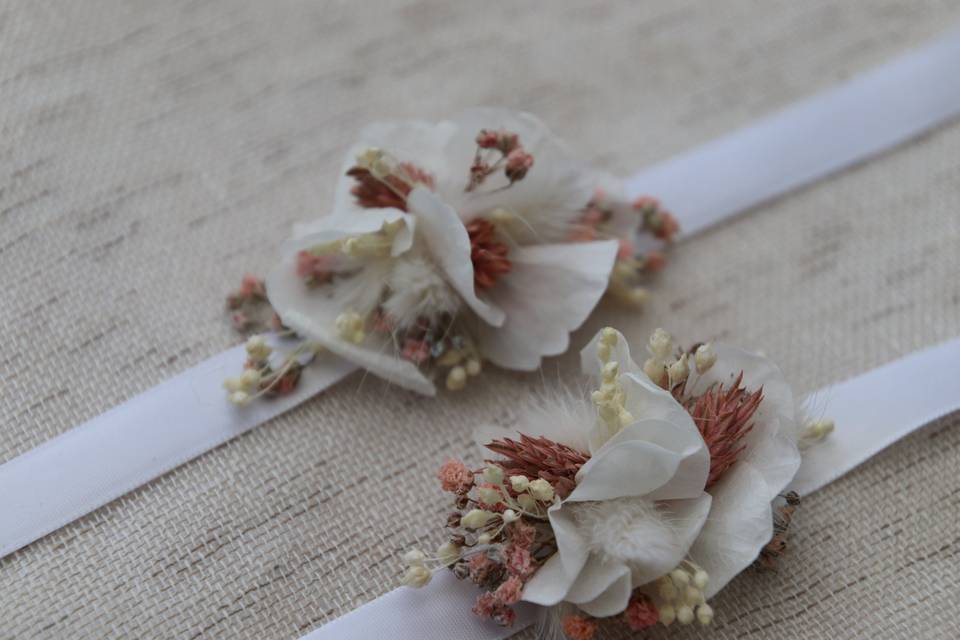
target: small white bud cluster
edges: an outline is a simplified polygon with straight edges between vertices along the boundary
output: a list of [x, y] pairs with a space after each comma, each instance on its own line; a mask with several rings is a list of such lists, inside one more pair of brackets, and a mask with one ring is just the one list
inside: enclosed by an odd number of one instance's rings
[[347, 311], [342, 313], [336, 318], [335, 323], [336, 330], [339, 337], [344, 340], [355, 344], [359, 344], [363, 342], [366, 336], [364, 329], [365, 320], [358, 313], [351, 311]]
[[430, 581], [432, 577], [432, 572], [426, 566], [427, 557], [422, 551], [413, 548], [402, 556], [403, 561], [408, 567], [402, 579], [402, 583], [407, 586], [416, 588], [420, 588], [427, 585]]
[[647, 349], [650, 356], [643, 365], [643, 370], [652, 381], [659, 386], [666, 387], [669, 380], [668, 368], [673, 347], [671, 335], [661, 328], [657, 328], [649, 339]]
[[799, 439], [799, 447], [806, 448], [822, 441], [834, 431], [835, 425], [834, 421], [830, 419], [821, 419], [808, 424], [802, 429]]
[[468, 344], [462, 348], [458, 349], [451, 348], [445, 351], [441, 357], [436, 360], [437, 367], [450, 367], [446, 379], [446, 386], [448, 390], [455, 391], [465, 388], [469, 377], [477, 376], [482, 370], [482, 364], [472, 344]]
[[714, 614], [712, 607], [705, 602], [704, 591], [709, 581], [709, 577], [706, 571], [690, 562], [686, 562], [668, 574], [658, 579], [657, 583], [658, 595], [665, 602], [658, 607], [661, 624], [669, 625], [676, 621], [683, 625], [689, 625], [696, 619], [703, 625], [710, 625]]
[[612, 437], [624, 427], [632, 423], [634, 419], [632, 415], [625, 407], [626, 396], [619, 378], [619, 363], [612, 360], [613, 350], [619, 339], [618, 333], [613, 329], [608, 327], [601, 332], [600, 341], [598, 347], [598, 356], [602, 364], [600, 388], [594, 391], [591, 395], [592, 400], [597, 409], [599, 419], [607, 426], [608, 437]]
[[258, 392], [262, 380], [262, 376], [259, 369], [266, 365], [266, 361], [273, 351], [263, 336], [257, 335], [249, 338], [244, 346], [248, 356], [248, 368], [238, 377], [229, 377], [224, 380], [223, 385], [228, 392], [228, 398], [231, 403], [240, 406], [248, 404]]

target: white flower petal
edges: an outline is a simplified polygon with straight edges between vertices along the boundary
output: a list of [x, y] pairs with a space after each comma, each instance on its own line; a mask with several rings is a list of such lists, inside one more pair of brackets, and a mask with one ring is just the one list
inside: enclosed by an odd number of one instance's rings
[[549, 508], [550, 523], [556, 539], [558, 551], [541, 566], [525, 585], [523, 591], [523, 600], [542, 605], [552, 605], [562, 601], [587, 562], [589, 553], [585, 542], [577, 529], [575, 521], [570, 513], [564, 513], [558, 503]]
[[479, 299], [476, 295], [474, 281], [474, 271], [471, 259], [471, 245], [468, 233], [454, 210], [439, 199], [437, 195], [424, 188], [415, 188], [408, 197], [409, 210], [418, 217], [420, 235], [425, 239], [434, 260], [446, 276], [447, 281], [460, 295], [471, 309], [488, 324], [498, 327], [504, 323], [505, 315], [502, 310]]
[[506, 313], [506, 320], [500, 328], [481, 326], [478, 331], [478, 340], [481, 353], [492, 362], [507, 369], [534, 370], [540, 365], [542, 357], [563, 353], [569, 345], [569, 334], [583, 323], [604, 293], [617, 251], [616, 241], [523, 247], [516, 249], [509, 254], [514, 269], [502, 278], [487, 294], [490, 300]]
[[739, 462], [725, 473], [711, 489], [713, 500], [710, 514], [690, 552], [690, 557], [708, 572], [710, 579], [705, 595], [709, 598], [720, 590], [734, 577], [754, 562], [761, 550], [770, 540], [773, 534], [771, 501], [768, 497], [770, 492], [761, 473], [748, 463]]
[[605, 562], [593, 555], [567, 594], [566, 600], [575, 603], [588, 614], [599, 617], [611, 616], [623, 611], [628, 604], [631, 592], [630, 570], [621, 562]]
[[709, 494], [701, 492], [699, 496], [691, 499], [662, 501], [659, 505], [666, 520], [674, 527], [674, 535], [670, 541], [673, 552], [658, 554], [655, 561], [648, 561], [642, 564], [630, 563], [631, 573], [633, 585], [638, 586], [646, 584], [667, 573], [678, 565], [688, 552], [701, 530], [709, 514], [712, 500]]
[[[682, 411], [667, 412], [664, 417], [647, 418], [647, 413], [634, 413], [645, 418], [626, 427], [613, 437], [594, 455], [598, 455], [609, 447], [616, 447], [621, 443], [633, 440], [655, 444], [677, 454], [679, 461], [675, 472], [668, 482], [651, 492], [649, 497], [654, 500], [679, 499], [693, 498], [701, 494], [709, 474], [710, 458], [709, 453], [702, 437], [688, 414]], [[622, 381], [629, 384], [629, 378]], [[680, 406], [674, 401], [674, 406]]]
[[335, 328], [337, 315], [347, 310], [355, 310], [364, 314], [379, 300], [382, 278], [373, 264], [367, 268], [373, 271], [372, 276], [357, 283], [340, 283], [314, 289], [308, 289], [296, 274], [295, 254], [288, 253], [283, 261], [269, 275], [266, 283], [269, 299], [284, 324], [310, 340], [316, 341], [332, 352], [399, 386], [428, 395], [435, 394], [435, 387], [412, 362], [399, 359], [393, 354], [394, 346], [385, 340], [370, 335], [361, 346], [340, 339]]
[[[647, 495], [667, 484], [674, 476], [684, 455], [647, 441], [630, 439], [613, 446], [602, 447], [580, 470], [577, 476], [577, 485], [566, 501], [578, 501], [606, 500], [622, 497]], [[624, 429], [621, 434], [630, 431], [633, 426], [643, 430], [642, 423], [648, 421], [641, 421]]]
[[345, 214], [340, 212], [306, 223], [295, 225], [293, 236], [283, 244], [281, 251], [286, 255], [320, 244], [328, 243], [348, 237], [372, 233], [380, 231], [385, 224], [402, 220], [404, 225], [393, 238], [392, 255], [397, 256], [407, 251], [412, 245], [416, 221], [413, 217], [397, 209], [389, 208], [363, 209]]

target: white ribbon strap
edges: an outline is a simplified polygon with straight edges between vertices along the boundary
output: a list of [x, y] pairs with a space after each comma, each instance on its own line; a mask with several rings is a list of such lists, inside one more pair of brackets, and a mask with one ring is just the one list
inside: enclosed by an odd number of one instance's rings
[[628, 180], [627, 191], [631, 197], [646, 194], [655, 197], [679, 217], [683, 236], [694, 234], [726, 218], [867, 159], [938, 126], [960, 114], [960, 82], [955, 80], [960, 64], [960, 31], [953, 31], [938, 40], [857, 77], [843, 85], [797, 103], [779, 113], [637, 174]]
[[226, 351], [154, 387], [128, 401], [0, 466], [0, 556], [6, 555], [59, 528], [242, 433], [281, 414], [343, 378], [357, 367], [343, 360], [326, 355], [316, 365], [305, 367], [295, 393], [241, 408], [228, 403], [222, 380], [239, 372], [246, 357], [243, 345]]
[[[960, 83], [952, 80], [960, 63], [960, 31], [879, 68], [840, 87], [800, 103], [773, 117], [634, 176], [628, 182], [628, 192], [653, 194], [675, 213], [688, 235], [782, 193], [875, 154], [960, 114]], [[353, 367], [337, 359], [309, 367], [297, 391], [288, 397], [236, 411], [226, 404], [220, 382], [245, 359], [238, 348], [214, 357], [110, 411], [0, 466], [0, 558], [296, 405], [344, 377]]]
[[[960, 362], [960, 338], [916, 353], [815, 393], [807, 398], [807, 404], [824, 408], [825, 414], [836, 421], [837, 428], [826, 440], [805, 451], [801, 468], [791, 488], [804, 495], [823, 487], [899, 439], [939, 418], [960, 410], [960, 376], [949, 374]], [[420, 589], [401, 587], [307, 634], [301, 640], [363, 640], [385, 637], [400, 640], [500, 640], [532, 623], [536, 617], [533, 608], [526, 605], [509, 631], [471, 618], [471, 610], [479, 592], [470, 582], [458, 580], [445, 570], [435, 574], [430, 584]]]

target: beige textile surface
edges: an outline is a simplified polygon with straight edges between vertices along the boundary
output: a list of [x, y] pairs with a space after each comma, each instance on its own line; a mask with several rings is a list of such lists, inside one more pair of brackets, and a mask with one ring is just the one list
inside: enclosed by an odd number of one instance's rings
[[[902, 52], [960, 22], [960, 2], [678, 0], [593, 4], [564, 1], [501, 4], [434, 2], [89, 1], [7, 0], [0, 11], [0, 462], [13, 457], [236, 342], [222, 309], [222, 298], [244, 271], [265, 271], [292, 222], [325, 213], [342, 153], [363, 122], [386, 117], [438, 118], [474, 104], [498, 104], [535, 111], [586, 156], [623, 173], [708, 140]], [[393, 588], [398, 576], [397, 554], [409, 546], [434, 544], [446, 505], [432, 475], [447, 456], [471, 454], [469, 430], [484, 419], [508, 421], [517, 400], [575, 374], [575, 357], [548, 360], [543, 377], [490, 371], [468, 392], [427, 400], [357, 375], [299, 408], [0, 561], [0, 638], [293, 638]], [[637, 341], [662, 324], [683, 341], [716, 337], [767, 351], [804, 393], [960, 333], [960, 126], [954, 124], [868, 164], [763, 207], [679, 246], [643, 314], [604, 307], [573, 340], [578, 348], [602, 324], [613, 323]], [[960, 431], [956, 416], [915, 434], [802, 504], [789, 554], [777, 574], [748, 571], [716, 599], [716, 625], [709, 631], [671, 629], [657, 638], [951, 638], [960, 635], [956, 610]]]

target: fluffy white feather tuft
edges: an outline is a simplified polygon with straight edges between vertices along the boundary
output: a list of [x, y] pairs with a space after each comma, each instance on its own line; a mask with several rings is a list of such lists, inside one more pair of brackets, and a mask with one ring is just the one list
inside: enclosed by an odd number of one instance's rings
[[387, 285], [390, 292], [383, 304], [383, 311], [403, 329], [411, 326], [423, 317], [434, 319], [444, 314], [454, 315], [461, 307], [461, 300], [457, 294], [445, 281], [434, 265], [422, 257], [405, 257], [397, 260], [387, 279]]
[[640, 497], [572, 504], [579, 531], [585, 537], [591, 550], [630, 565], [645, 566], [659, 562], [663, 557], [676, 554], [679, 537], [653, 501]]

